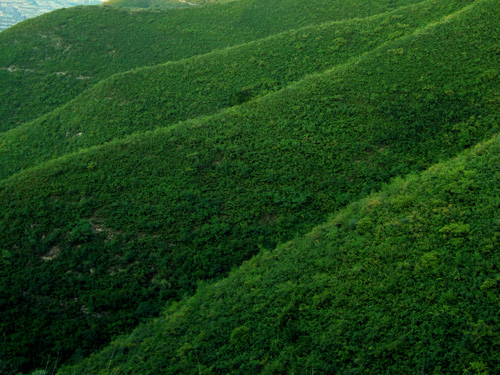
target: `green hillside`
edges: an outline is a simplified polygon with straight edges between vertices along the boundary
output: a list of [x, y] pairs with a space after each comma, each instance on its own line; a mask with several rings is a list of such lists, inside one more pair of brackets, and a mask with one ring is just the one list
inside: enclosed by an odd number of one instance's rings
[[[1, 229], [0, 309], [3, 344], [0, 348], [0, 358], [8, 366], [25, 369], [79, 359], [143, 320], [158, 314], [166, 302], [194, 292], [201, 280], [220, 279], [251, 256], [271, 249], [325, 221], [329, 214], [381, 187], [393, 177], [426, 168], [498, 133], [500, 40], [499, 11], [496, 0], [455, 3], [463, 8], [411, 33], [381, 45], [326, 72], [310, 76], [279, 91], [265, 95], [215, 114], [131, 136], [55, 159], [0, 181]], [[221, 366], [219, 373], [230, 372], [223, 361], [206, 366]], [[184, 349], [178, 348], [179, 358], [185, 358]]]
[[464, 5], [454, 0], [431, 0], [372, 17], [310, 26], [283, 33], [253, 42], [180, 61], [147, 68], [139, 69], [113, 76], [92, 87], [73, 101], [45, 116], [0, 135], [0, 163], [5, 166], [0, 173], [0, 179], [54, 157], [99, 144], [134, 133], [172, 125], [180, 121], [216, 113], [225, 108], [240, 104], [279, 89], [310, 74], [323, 71], [345, 63], [386, 43], [412, 33], [418, 28], [460, 9]]
[[80, 7], [58, 10], [21, 23], [0, 33], [0, 102], [0, 131], [4, 131], [35, 118], [65, 103], [91, 85], [113, 74], [139, 67], [174, 61], [247, 42], [280, 32], [323, 22], [368, 16], [409, 4], [417, 3], [422, 0], [383, 0], [375, 2], [368, 0], [349, 2], [342, 0], [245, 0], [200, 7], [163, 10], [133, 10], [109, 6], [96, 6]]
[[500, 317], [498, 313], [500, 273], [500, 185], [500, 139], [495, 137], [454, 160], [436, 165], [420, 175], [397, 179], [378, 193], [352, 204], [306, 235], [255, 257], [217, 283], [202, 285], [194, 296], [169, 306], [159, 319], [142, 325], [130, 335], [119, 339], [104, 351], [75, 367], [63, 369], [60, 374], [229, 374], [414, 374], [497, 374], [500, 370]]

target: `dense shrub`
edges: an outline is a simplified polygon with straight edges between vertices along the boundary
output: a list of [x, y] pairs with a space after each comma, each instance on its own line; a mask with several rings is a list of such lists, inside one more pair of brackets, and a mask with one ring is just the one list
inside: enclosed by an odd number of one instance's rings
[[[59, 364], [71, 357], [78, 360], [163, 307], [165, 303], [194, 292], [202, 280], [222, 280], [230, 270], [256, 254], [271, 249], [325, 221], [327, 215], [381, 187], [392, 178], [428, 167], [498, 132], [499, 82], [494, 73], [500, 58], [495, 52], [499, 41], [498, 8], [495, 0], [461, 3], [465, 7], [403, 37], [395, 36], [380, 46], [326, 72], [310, 76], [286, 88], [215, 114], [115, 140], [49, 161], [0, 181], [0, 242], [3, 265], [0, 269], [1, 359], [15, 367], [28, 369], [41, 363]], [[301, 289], [293, 280], [297, 275], [278, 267], [267, 270], [274, 275], [269, 281], [284, 287], [275, 294], [265, 294], [266, 304], [278, 300], [278, 311], [261, 320], [265, 327], [257, 328], [246, 322], [249, 303], [233, 304], [229, 316], [234, 320], [220, 336], [237, 352], [247, 342], [263, 340], [254, 356], [232, 351], [218, 353], [208, 348], [201, 367], [205, 372], [302, 372], [311, 369], [333, 372], [344, 366], [390, 366], [411, 348], [435, 347], [429, 368], [440, 366], [439, 358], [460, 358], [460, 368], [495, 365], [490, 356], [474, 357], [476, 351], [440, 347], [440, 341], [417, 341], [384, 320], [384, 311], [392, 306], [381, 303], [367, 326], [374, 329], [339, 341], [337, 348], [329, 338], [355, 331], [363, 319], [349, 322], [347, 305], [369, 310], [369, 298], [350, 301], [352, 287], [362, 288], [365, 284], [339, 286], [334, 303], [329, 295], [315, 297], [318, 290]], [[410, 268], [417, 281], [443, 277], [446, 263], [439, 246], [466, 248], [475, 227], [463, 207], [445, 221], [447, 205], [467, 202], [465, 191], [481, 193], [467, 169], [454, 171], [444, 188], [443, 206], [437, 201], [437, 214], [423, 220], [438, 220], [432, 247], [415, 256], [420, 260]], [[375, 216], [351, 214], [339, 227], [355, 236], [349, 238], [349, 247], [370, 249], [363, 238], [371, 238], [379, 226]], [[343, 271], [342, 276], [357, 283], [359, 272], [380, 281], [372, 284], [380, 301], [400, 290], [394, 279], [380, 279], [389, 271], [375, 267], [358, 269], [354, 266]], [[403, 237], [413, 218], [406, 210], [384, 222], [381, 239], [407, 245], [421, 237]], [[168, 372], [191, 367], [198, 352], [197, 343], [212, 338], [199, 331], [198, 341], [188, 340], [175, 347], [177, 359]], [[485, 316], [457, 324], [453, 338], [469, 323], [470, 340], [463, 345], [473, 346], [477, 337], [488, 334], [490, 305], [484, 304]], [[317, 319], [303, 320], [301, 316], [325, 305], [341, 317], [331, 326]], [[397, 194], [392, 203], [398, 210], [415, 206], [415, 195]], [[326, 335], [313, 356], [307, 354], [314, 328]], [[429, 328], [425, 319], [414, 323], [429, 333], [440, 332], [434, 320]], [[197, 299], [177, 306], [181, 317]], [[248, 286], [267, 285], [265, 279], [258, 275]], [[298, 266], [309, 266], [307, 258], [295, 258]], [[322, 360], [332, 351], [337, 359], [331, 363]], [[374, 343], [361, 351], [361, 343], [366, 338]], [[403, 367], [422, 362], [414, 359], [401, 362]], [[491, 195], [483, 195], [486, 203], [496, 205]], [[487, 262], [470, 271], [477, 276]], [[321, 269], [322, 261], [319, 257], [311, 267]], [[391, 341], [375, 341], [392, 332]], [[465, 249], [456, 262], [469, 259]], [[415, 286], [432, 292], [432, 284]], [[312, 297], [317, 305], [310, 309], [306, 303]], [[266, 350], [281, 355], [261, 357]], [[317, 274], [325, 279], [319, 285], [330, 285], [326, 275]], [[327, 275], [335, 275], [335, 265], [327, 269]], [[332, 42], [336, 48], [342, 48], [342, 40]], [[486, 291], [495, 280], [489, 280], [482, 289]], [[494, 342], [487, 339], [479, 350]]]

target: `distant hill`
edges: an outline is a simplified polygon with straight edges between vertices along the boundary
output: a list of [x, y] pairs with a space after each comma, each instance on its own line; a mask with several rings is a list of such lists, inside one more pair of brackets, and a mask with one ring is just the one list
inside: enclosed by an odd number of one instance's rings
[[101, 0], [3, 0], [0, 3], [0, 31], [26, 19], [31, 18], [56, 9], [81, 5], [92, 5], [99, 4]]

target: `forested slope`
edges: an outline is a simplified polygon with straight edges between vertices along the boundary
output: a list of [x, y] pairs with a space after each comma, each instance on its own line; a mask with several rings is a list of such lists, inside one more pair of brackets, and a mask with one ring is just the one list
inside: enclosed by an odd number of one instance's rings
[[80, 7], [58, 10], [21, 23], [0, 33], [0, 100], [3, 104], [0, 108], [0, 131], [4, 131], [35, 118], [63, 104], [94, 83], [113, 74], [139, 67], [174, 61], [219, 49], [244, 43], [280, 32], [322, 22], [368, 16], [422, 0], [383, 0], [375, 2], [368, 0], [358, 0], [351, 2], [340, 0], [295, 0], [291, 1], [273, 0], [246, 0], [200, 7], [163, 10], [133, 10], [109, 6], [96, 6]]
[[113, 76], [92, 87], [72, 102], [33, 122], [27, 123], [0, 135], [0, 164], [5, 166], [0, 172], [0, 179], [43, 161], [84, 148], [96, 145], [137, 132], [172, 125], [180, 121], [216, 113], [225, 108], [237, 105], [282, 88], [310, 74], [331, 69], [378, 47], [402, 37], [461, 8], [463, 4], [454, 0], [431, 0], [367, 18], [308, 26], [242, 45], [179, 61], [148, 68], [139, 69]]
[[0, 203], [3, 208], [0, 224], [0, 243], [2, 247], [1, 304], [4, 343], [0, 357], [14, 366], [28, 366], [85, 355], [115, 335], [132, 328], [140, 320], [157, 314], [165, 302], [193, 292], [201, 279], [224, 277], [229, 270], [263, 249], [270, 249], [324, 221], [329, 213], [383, 185], [393, 177], [424, 168], [498, 132], [500, 82], [496, 69], [500, 61], [500, 31], [497, 22], [500, 10], [495, 0], [484, 0], [464, 4], [462, 10], [325, 73], [308, 77], [290, 87], [211, 116], [194, 119], [170, 128], [161, 128], [49, 161], [0, 182]]
[[496, 135], [491, 141], [483, 143], [453, 160], [433, 166], [422, 174], [397, 179], [381, 191], [351, 205], [332, 216], [330, 220], [304, 236], [280, 246], [276, 250], [260, 254], [233, 271], [227, 278], [214, 284], [201, 286], [193, 297], [169, 306], [160, 319], [140, 326], [131, 335], [119, 339], [104, 351], [75, 367], [63, 369], [62, 374], [187, 374], [307, 374], [494, 374], [500, 372], [500, 318], [498, 314], [500, 271], [500, 184], [500, 140]]

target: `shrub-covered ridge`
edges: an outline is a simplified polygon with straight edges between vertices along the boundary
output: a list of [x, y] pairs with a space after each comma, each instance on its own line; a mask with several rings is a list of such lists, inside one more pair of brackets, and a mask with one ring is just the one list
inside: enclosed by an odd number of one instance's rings
[[175, 61], [230, 46], [234, 46], [281, 32], [323, 22], [367, 16], [388, 11], [404, 5], [420, 2], [422, 0], [382, 0], [375, 2], [368, 0], [345, 1], [341, 0], [295, 0], [291, 1], [273, 0], [246, 0], [184, 9], [156, 10], [130, 10], [109, 6], [92, 6], [61, 9], [21, 23], [0, 33], [0, 103], [0, 131], [4, 131], [36, 118], [62, 105], [93, 84], [113, 74], [144, 66], [151, 66], [170, 61]]
[[136, 132], [174, 124], [182, 120], [215, 113], [225, 108], [251, 100], [270, 92], [276, 91], [308, 74], [324, 71], [403, 36], [411, 34], [416, 29], [450, 14], [464, 6], [455, 0], [438, 1], [432, 0], [368, 18], [310, 26], [239, 46], [197, 57], [150, 68], [145, 68], [113, 76], [92, 87], [74, 101], [48, 115], [0, 135], [0, 163], [5, 166], [0, 172], [0, 179], [43, 161], [84, 148], [100, 144]]

